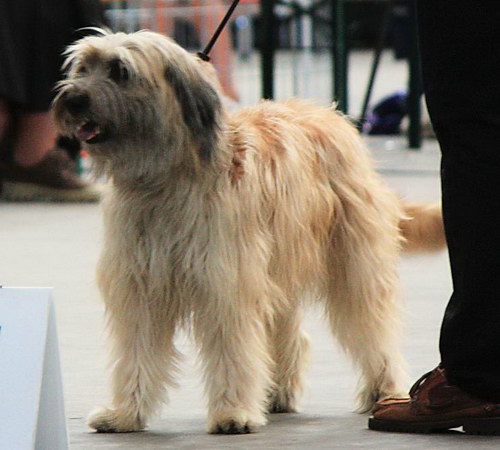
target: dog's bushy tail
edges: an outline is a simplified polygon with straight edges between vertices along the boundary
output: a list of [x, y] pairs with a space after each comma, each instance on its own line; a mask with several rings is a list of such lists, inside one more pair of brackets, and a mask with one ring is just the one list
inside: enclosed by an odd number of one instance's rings
[[406, 218], [400, 221], [400, 229], [405, 240], [403, 244], [403, 250], [405, 253], [428, 252], [433, 252], [441, 250], [446, 247], [446, 243], [441, 206], [440, 204], [403, 204], [403, 208]]

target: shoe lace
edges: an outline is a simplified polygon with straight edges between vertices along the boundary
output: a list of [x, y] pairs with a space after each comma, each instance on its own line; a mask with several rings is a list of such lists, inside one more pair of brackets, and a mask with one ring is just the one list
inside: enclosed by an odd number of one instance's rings
[[431, 374], [432, 374], [438, 369], [434, 369], [430, 371], [421, 376], [414, 384], [411, 388], [409, 392], [410, 397], [414, 397], [420, 390], [420, 389], [425, 383]]

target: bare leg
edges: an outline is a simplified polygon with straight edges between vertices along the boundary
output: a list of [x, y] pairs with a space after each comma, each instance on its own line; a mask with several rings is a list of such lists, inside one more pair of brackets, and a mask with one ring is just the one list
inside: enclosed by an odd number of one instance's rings
[[18, 165], [25, 167], [32, 166], [43, 160], [49, 151], [54, 148], [57, 134], [53, 120], [52, 113], [48, 111], [39, 113], [23, 113], [17, 117], [16, 130], [16, 137], [13, 156], [14, 162]]
[[0, 144], [5, 137], [11, 121], [11, 117], [8, 102], [4, 99], [0, 99]]

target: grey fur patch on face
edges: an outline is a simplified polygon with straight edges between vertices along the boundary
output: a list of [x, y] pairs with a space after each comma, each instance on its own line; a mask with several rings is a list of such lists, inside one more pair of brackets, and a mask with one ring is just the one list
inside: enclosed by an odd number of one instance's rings
[[213, 87], [206, 81], [202, 77], [198, 77], [195, 82], [189, 80], [183, 72], [176, 66], [168, 65], [165, 70], [165, 78], [172, 88], [181, 108], [183, 119], [193, 136], [199, 144], [199, 150], [200, 158], [206, 161], [211, 160], [211, 153], [215, 143], [217, 130], [220, 126], [218, 121], [218, 117], [221, 109], [221, 102], [219, 96]]

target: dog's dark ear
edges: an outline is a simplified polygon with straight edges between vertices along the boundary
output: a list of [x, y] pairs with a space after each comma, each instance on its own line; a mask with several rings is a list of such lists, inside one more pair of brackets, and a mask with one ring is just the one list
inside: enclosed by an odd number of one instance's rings
[[213, 87], [206, 81], [202, 77], [198, 76], [194, 80], [190, 80], [178, 67], [172, 66], [168, 66], [165, 70], [165, 76], [166, 80], [172, 87], [182, 111], [183, 119], [186, 124], [199, 144], [200, 157], [204, 160], [210, 160], [212, 151], [215, 144], [216, 136], [219, 126], [219, 116], [221, 108], [221, 103], [219, 95]]

